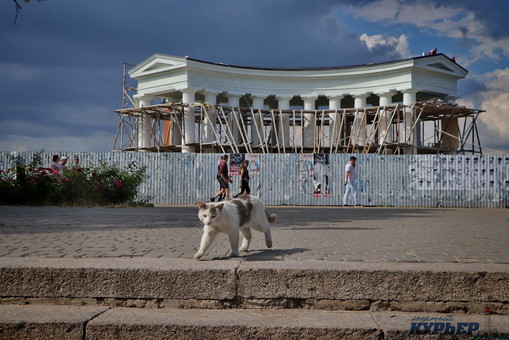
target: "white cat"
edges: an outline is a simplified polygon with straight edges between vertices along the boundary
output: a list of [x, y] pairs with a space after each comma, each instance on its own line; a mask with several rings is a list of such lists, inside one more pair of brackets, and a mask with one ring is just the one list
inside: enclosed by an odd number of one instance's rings
[[[231, 246], [230, 257], [238, 256], [238, 251], [247, 251], [252, 238], [251, 228], [264, 233], [265, 237], [266, 246], [272, 248], [272, 240], [269, 222], [272, 223], [276, 220], [276, 214], [269, 214], [264, 204], [258, 197], [244, 194], [232, 200], [219, 203], [208, 203], [198, 202], [199, 211], [198, 214], [199, 219], [204, 223], [204, 230], [199, 249], [194, 258], [199, 259], [203, 256], [217, 234], [221, 232], [226, 233], [229, 237]], [[239, 230], [244, 239], [240, 248], [238, 248], [239, 240]]]

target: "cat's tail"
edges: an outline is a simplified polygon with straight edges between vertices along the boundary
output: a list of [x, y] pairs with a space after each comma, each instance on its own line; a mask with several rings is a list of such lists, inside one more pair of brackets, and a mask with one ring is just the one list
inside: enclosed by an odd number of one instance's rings
[[265, 211], [266, 217], [269, 223], [274, 223], [277, 217], [277, 215], [275, 214], [269, 214], [269, 213], [266, 209]]

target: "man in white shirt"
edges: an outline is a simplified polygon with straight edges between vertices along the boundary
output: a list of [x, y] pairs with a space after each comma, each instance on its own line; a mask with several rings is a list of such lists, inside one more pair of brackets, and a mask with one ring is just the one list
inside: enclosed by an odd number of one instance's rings
[[356, 157], [352, 156], [351, 155], [349, 163], [345, 167], [345, 184], [344, 184], [346, 188], [343, 199], [343, 205], [346, 206], [348, 205], [348, 198], [351, 191], [353, 191], [354, 198], [354, 202], [355, 206], [360, 206], [359, 197], [358, 187], [357, 182], [357, 176], [355, 168], [356, 164]]

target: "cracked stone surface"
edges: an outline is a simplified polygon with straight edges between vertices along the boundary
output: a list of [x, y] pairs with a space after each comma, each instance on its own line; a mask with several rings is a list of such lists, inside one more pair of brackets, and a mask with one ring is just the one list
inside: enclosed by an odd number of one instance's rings
[[[419, 208], [321, 207], [268, 207], [269, 211], [278, 215], [272, 230], [274, 245], [272, 249], [266, 248], [262, 234], [254, 231], [250, 253], [241, 253], [240, 260], [298, 260], [309, 259], [329, 261], [362, 262], [417, 262], [440, 263], [509, 263], [509, 209], [453, 209]], [[173, 258], [192, 258], [198, 247], [202, 232], [202, 227], [197, 217], [197, 208], [193, 206], [180, 206], [145, 208], [109, 208], [0, 206], [0, 256], [9, 257], [87, 258], [102, 257]], [[229, 242], [225, 234], [220, 234], [205, 255], [204, 260], [224, 259], [229, 251]]]

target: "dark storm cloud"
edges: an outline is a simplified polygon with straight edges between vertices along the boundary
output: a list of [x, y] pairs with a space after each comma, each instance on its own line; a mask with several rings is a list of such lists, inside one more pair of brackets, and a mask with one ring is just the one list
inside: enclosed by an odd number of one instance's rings
[[[438, 6], [440, 5], [454, 7], [459, 7], [464, 8], [473, 12], [477, 20], [483, 24], [487, 31], [488, 36], [494, 39], [504, 38], [509, 36], [509, 26], [501, 23], [507, 22], [507, 13], [509, 13], [509, 1], [505, 0], [491, 0], [487, 2], [481, 1], [468, 0], [459, 2], [456, 0], [432, 0]], [[411, 3], [413, 2], [408, 0], [407, 2]]]
[[[325, 61], [340, 63], [356, 61], [355, 51], [365, 47], [358, 41], [358, 36], [348, 31], [346, 27], [335, 24], [326, 18], [335, 2], [331, 1], [314, 2], [300, 1], [243, 1], [225, 0], [212, 2], [203, 0], [191, 1], [152, 1], [137, 5], [125, 5], [123, 1], [99, 1], [75, 2], [48, 0], [43, 7], [35, 4], [25, 5], [15, 28], [6, 26], [11, 43], [20, 42], [20, 37], [28, 43], [18, 46], [21, 50], [12, 51], [4, 56], [4, 60], [15, 60], [22, 54], [25, 61], [43, 63], [49, 59], [59, 58], [61, 63], [103, 63], [120, 57], [136, 59], [136, 62], [155, 52], [184, 55], [207, 59], [222, 59], [226, 56], [230, 61], [263, 63], [267, 66], [290, 66], [310, 64], [323, 65], [322, 61], [315, 61], [316, 52], [313, 48], [326, 48], [331, 52], [319, 55], [337, 55]], [[353, 56], [345, 52], [344, 46], [321, 44], [334, 41], [348, 44]], [[277, 53], [286, 51], [300, 52], [288, 61]], [[45, 60], [38, 59], [42, 55]]]
[[8, 54], [6, 60], [16, 59], [21, 51], [24, 60], [35, 63], [42, 54], [45, 60], [58, 58], [63, 63], [104, 64], [128, 57], [130, 62], [138, 62], [154, 52], [182, 55], [222, 62], [252, 64], [256, 66], [299, 66], [340, 65], [378, 61], [377, 54], [370, 53], [359, 40], [358, 34], [350, 31], [331, 12], [342, 3], [335, 1], [310, 2], [305, 0], [257, 1], [221, 0], [212, 2], [203, 0], [189, 1], [152, 1], [137, 5], [126, 5], [124, 1], [97, 1], [75, 2], [48, 0], [43, 7], [32, 4], [26, 5], [21, 14], [17, 27], [9, 33], [21, 35], [30, 42], [19, 50]]
[[41, 4], [35, 1], [24, 5], [14, 26], [15, 9], [11, 1], [1, 1], [0, 6], [0, 70], [4, 100], [0, 112], [0, 136], [22, 135], [29, 137], [86, 137], [102, 131], [110, 133], [113, 141], [118, 116], [112, 111], [120, 107], [122, 66], [123, 62], [138, 63], [154, 53], [164, 53], [232, 64], [275, 67], [344, 65], [373, 62], [373, 56], [355, 33], [348, 30], [331, 12], [334, 1], [311, 2], [302, 0], [256, 1], [220, 0], [216, 1], [200, 0], [157, 0], [144, 2], [91, 0], [85, 1], [48, 0]]
[[[349, 65], [386, 61], [402, 57], [390, 46], [377, 46], [370, 51], [359, 38], [359, 32], [353, 32], [340, 21], [334, 12], [346, 4], [359, 5], [371, 3], [367, 0], [355, 1], [262, 0], [252, 1], [226, 0], [153, 0], [149, 1], [99, 0], [76, 1], [60, 0], [48, 0], [41, 4], [35, 1], [23, 5], [17, 24], [13, 25], [15, 10], [11, 1], [0, 1], [0, 71], [3, 101], [0, 110], [0, 136], [12, 134], [11, 128], [30, 136], [92, 136], [96, 131], [110, 132], [116, 129], [117, 117], [112, 111], [120, 107], [122, 62], [138, 63], [154, 53], [163, 53], [231, 64], [274, 67], [329, 66]], [[500, 18], [500, 12], [486, 10], [477, 13], [488, 23], [491, 18]], [[493, 34], [503, 35], [507, 29], [494, 25]]]
[[[405, 6], [414, 6], [417, 4], [423, 4], [432, 7], [446, 7], [463, 9], [467, 11], [471, 11], [475, 16], [476, 20], [480, 22], [485, 27], [487, 36], [495, 40], [509, 36], [509, 25], [501, 24], [507, 22], [507, 13], [509, 13], [509, 1], [505, 0], [492, 0], [488, 1], [468, 0], [459, 1], [455, 0], [396, 0], [400, 7]], [[363, 7], [368, 5], [372, 5], [376, 6], [381, 0], [342, 0], [335, 3], [343, 6], [347, 5], [355, 7]], [[468, 35], [468, 27], [463, 27], [463, 32], [467, 35], [466, 38], [470, 38]], [[394, 19], [397, 20], [400, 11], [394, 12]]]

